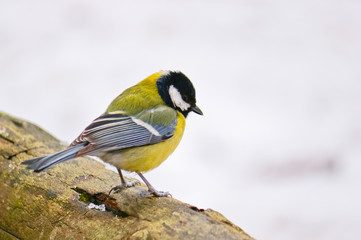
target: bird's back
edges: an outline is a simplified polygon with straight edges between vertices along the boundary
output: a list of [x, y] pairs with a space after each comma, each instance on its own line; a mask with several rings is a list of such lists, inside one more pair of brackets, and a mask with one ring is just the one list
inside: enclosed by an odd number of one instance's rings
[[158, 88], [157, 90], [156, 82], [163, 73], [163, 71], [155, 73], [145, 79], [137, 84], [127, 89], [114, 99], [107, 109], [106, 112], [120, 111], [124, 111], [127, 115], [133, 116], [137, 114], [145, 109], [150, 109], [162, 105], [166, 106], [166, 105], [158, 93]]

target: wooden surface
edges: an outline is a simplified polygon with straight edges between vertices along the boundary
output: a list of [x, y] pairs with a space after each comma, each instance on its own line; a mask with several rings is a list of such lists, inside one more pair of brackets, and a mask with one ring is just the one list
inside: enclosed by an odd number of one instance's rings
[[0, 239], [129, 239], [252, 239], [250, 236], [219, 213], [210, 209], [204, 210], [169, 197], [161, 198], [153, 198], [137, 197], [137, 193], [146, 186], [142, 185], [108, 196], [108, 192], [111, 187], [120, 183], [118, 175], [110, 170], [105, 169], [102, 164], [90, 158], [79, 158], [62, 163], [40, 173], [35, 173], [20, 165], [22, 161], [35, 157], [55, 152], [64, 148], [58, 140], [37, 126], [23, 120], [12, 117], [4, 113], [0, 113]]

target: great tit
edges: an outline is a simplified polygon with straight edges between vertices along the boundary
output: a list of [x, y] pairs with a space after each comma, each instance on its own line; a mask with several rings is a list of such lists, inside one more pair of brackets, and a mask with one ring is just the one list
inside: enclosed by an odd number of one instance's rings
[[169, 196], [169, 192], [157, 191], [142, 174], [162, 164], [175, 149], [182, 138], [185, 127], [185, 118], [192, 111], [203, 116], [202, 112], [196, 104], [195, 90], [192, 83], [182, 72], [172, 71], [158, 71], [137, 84], [127, 89], [112, 101], [106, 111], [92, 122], [70, 145], [67, 149], [45, 156], [24, 161], [28, 168], [38, 172], [42, 171], [53, 165], [67, 160], [86, 155], [95, 156], [116, 167], [120, 176], [121, 184], [111, 189], [109, 193], [113, 190], [120, 190], [124, 188], [134, 186], [137, 182], [129, 182], [124, 179], [121, 169], [136, 172], [148, 187], [148, 191], [141, 192], [141, 194], [150, 194], [158, 197]]

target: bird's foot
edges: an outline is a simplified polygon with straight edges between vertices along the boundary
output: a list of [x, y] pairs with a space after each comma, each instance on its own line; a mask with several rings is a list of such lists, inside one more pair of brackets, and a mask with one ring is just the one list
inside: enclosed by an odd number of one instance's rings
[[133, 187], [137, 185], [140, 185], [140, 182], [137, 180], [133, 181], [127, 181], [119, 185], [114, 186], [111, 190], [110, 190], [108, 195], [110, 195], [113, 190], [116, 193], [120, 192], [125, 189], [128, 188]]
[[145, 191], [140, 191], [137, 195], [137, 197], [153, 197], [151, 196], [160, 197], [172, 197], [172, 196], [169, 192], [153, 190], [143, 190]]

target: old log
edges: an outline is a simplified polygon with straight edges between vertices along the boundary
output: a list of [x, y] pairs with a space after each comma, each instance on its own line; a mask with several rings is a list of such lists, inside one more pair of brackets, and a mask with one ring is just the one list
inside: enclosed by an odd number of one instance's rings
[[40, 173], [35, 173], [27, 169], [19, 163], [25, 160], [51, 153], [65, 148], [58, 140], [34, 124], [8, 115], [0, 112], [0, 239], [253, 239], [240, 228], [232, 223], [221, 214], [210, 209], [204, 210], [169, 197], [159, 198], [148, 198], [136, 196], [140, 189], [146, 187], [130, 188], [125, 190], [120, 193], [108, 195], [109, 188], [119, 183], [119, 178], [116, 173], [107, 169], [100, 163], [90, 158], [79, 158], [65, 162]]

